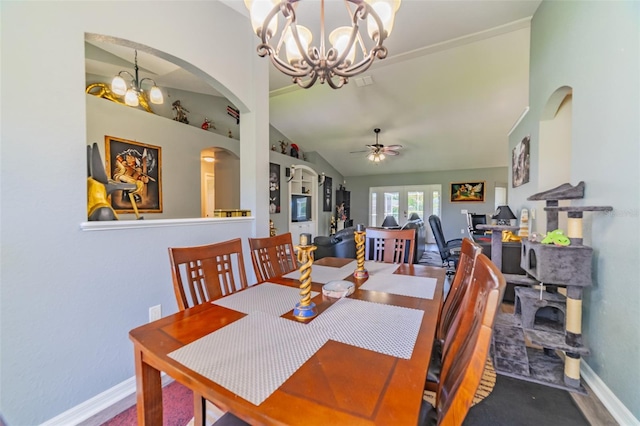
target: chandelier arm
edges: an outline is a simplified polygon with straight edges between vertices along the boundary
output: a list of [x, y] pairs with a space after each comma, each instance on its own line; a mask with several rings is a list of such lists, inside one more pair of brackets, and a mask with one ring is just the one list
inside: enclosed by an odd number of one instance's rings
[[122, 74], [125, 74], [134, 81], [135, 81], [135, 76], [129, 72], [125, 70], [119, 71], [118, 76], [120, 76], [121, 78]]
[[363, 59], [358, 63], [353, 65], [348, 68], [344, 69], [339, 69], [337, 68], [333, 70], [333, 73], [339, 76], [344, 77], [352, 77], [369, 69], [373, 63], [376, 57], [380, 59], [384, 59], [387, 54], [387, 48], [383, 46], [378, 49], [374, 48], [371, 55]]
[[339, 84], [335, 84], [332, 77], [334, 76], [332, 76], [326, 80], [329, 86], [333, 89], [339, 89], [347, 83], [348, 79], [343, 77], [339, 77]]
[[138, 82], [138, 85], [139, 89], [142, 89], [142, 85], [144, 81], [148, 80], [152, 82], [153, 86], [157, 86], [156, 82], [151, 78], [146, 77], [142, 79]]
[[[259, 49], [258, 53], [260, 56], [264, 56], [268, 54], [271, 61], [276, 68], [280, 71], [294, 78], [307, 76], [312, 68], [308, 67], [303, 68], [299, 68], [293, 67], [278, 57], [271, 46], [260, 45], [258, 48]], [[261, 47], [264, 51], [262, 55], [260, 51]]]
[[301, 77], [296, 77], [293, 79], [294, 83], [304, 89], [310, 88], [317, 80], [318, 78], [318, 74], [314, 71], [312, 71], [310, 80], [306, 82], [306, 83], [302, 81]]

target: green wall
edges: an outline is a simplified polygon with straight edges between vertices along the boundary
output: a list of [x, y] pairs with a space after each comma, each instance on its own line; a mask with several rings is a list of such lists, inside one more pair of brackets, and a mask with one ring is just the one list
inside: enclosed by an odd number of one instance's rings
[[[636, 419], [629, 414], [622, 420], [623, 424], [637, 423], [640, 413], [640, 393], [637, 386], [640, 381], [640, 272], [638, 265], [640, 250], [638, 240], [640, 225], [640, 173], [640, 131], [638, 123], [640, 115], [640, 68], [639, 41], [640, 2], [624, 2], [544, 1], [535, 14], [532, 21], [530, 73], [530, 111], [510, 136], [509, 150], [527, 134], [531, 134], [531, 182], [511, 190], [510, 201], [516, 207], [542, 209], [544, 204], [525, 200], [529, 195], [550, 188], [538, 188], [538, 178], [547, 172], [538, 154], [540, 121], [545, 115], [545, 107], [556, 90], [569, 86], [573, 91], [571, 157], [568, 163], [572, 185], [585, 180], [585, 198], [571, 203], [577, 205], [614, 206], [611, 213], [586, 213], [584, 223], [584, 243], [594, 248], [593, 285], [584, 291], [583, 308], [583, 337], [592, 354], [584, 358], [583, 369], [590, 368], [604, 384], [601, 396], [610, 410], [630, 411]], [[616, 407], [616, 399], [624, 405]]]

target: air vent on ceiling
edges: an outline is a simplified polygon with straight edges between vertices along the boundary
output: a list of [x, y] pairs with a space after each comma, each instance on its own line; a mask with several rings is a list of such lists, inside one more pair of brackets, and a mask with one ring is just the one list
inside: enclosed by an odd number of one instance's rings
[[361, 87], [370, 85], [374, 82], [373, 81], [371, 76], [362, 76], [364, 77], [359, 77], [355, 78], [355, 80], [357, 87]]

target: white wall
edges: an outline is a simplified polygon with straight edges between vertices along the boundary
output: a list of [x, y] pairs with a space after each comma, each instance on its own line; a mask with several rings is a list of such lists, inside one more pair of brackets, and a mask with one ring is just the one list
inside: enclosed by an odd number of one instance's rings
[[[267, 188], [268, 159], [268, 61], [255, 55], [256, 40], [242, 15], [216, 2], [90, 2], [3, 2], [1, 19], [2, 111], [1, 205], [2, 279], [0, 298], [0, 326], [1, 340], [0, 411], [9, 425], [36, 425], [126, 380], [134, 374], [133, 351], [127, 332], [148, 320], [148, 307], [162, 303], [164, 315], [176, 311], [166, 247], [198, 244], [254, 235], [268, 229], [267, 191], [257, 192], [256, 187]], [[186, 62], [180, 65], [214, 85], [241, 110], [241, 207], [252, 210], [256, 222], [229, 224], [225, 226], [206, 225], [89, 232], [80, 230], [80, 223], [86, 220], [86, 146], [87, 142], [84, 49], [85, 32], [107, 35], [132, 40]]]
[[533, 17], [531, 39], [530, 112], [510, 136], [510, 151], [526, 134], [531, 134], [531, 182], [511, 190], [510, 203], [518, 207], [542, 209], [545, 202], [527, 202], [527, 196], [548, 189], [536, 187], [540, 175], [547, 173], [539, 154], [539, 124], [548, 100], [558, 88], [567, 86], [573, 89], [570, 176], [572, 185], [585, 180], [585, 198], [571, 203], [578, 205], [613, 206], [613, 213], [585, 213], [585, 244], [594, 248], [593, 285], [584, 291], [583, 310], [583, 338], [592, 355], [583, 358], [614, 395], [636, 418], [640, 418], [640, 317], [637, 310], [640, 305], [639, 233], [640, 225], [640, 167], [640, 130], [638, 124], [640, 113], [640, 76], [639, 63], [640, 3], [628, 1], [616, 2], [568, 2], [544, 1]]

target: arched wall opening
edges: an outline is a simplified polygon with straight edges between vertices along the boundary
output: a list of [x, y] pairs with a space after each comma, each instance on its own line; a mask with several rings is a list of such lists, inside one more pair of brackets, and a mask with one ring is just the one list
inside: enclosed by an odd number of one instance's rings
[[[571, 172], [571, 148], [572, 126], [572, 101], [573, 89], [567, 85], [557, 89], [550, 97], [542, 111], [539, 127], [539, 169], [546, 172], [538, 175], [538, 187], [542, 191], [556, 187], [564, 183], [570, 182]], [[546, 228], [546, 212], [541, 208], [533, 227], [534, 232], [544, 233], [552, 230]], [[567, 215], [559, 215], [558, 227], [566, 231], [567, 223]], [[559, 206], [565, 206], [569, 204], [569, 200], [559, 200]]]
[[[215, 209], [240, 209], [240, 128], [237, 120], [226, 113], [227, 106], [235, 107], [239, 102], [224, 97], [230, 93], [217, 80], [185, 61], [148, 46], [115, 37], [85, 33], [86, 88], [97, 81], [108, 89], [114, 76], [121, 70], [133, 72], [134, 50], [138, 52], [139, 78], [153, 78], [164, 94], [164, 104], [149, 104], [152, 114], [141, 107], [130, 107], [108, 98], [87, 95], [87, 143], [98, 143], [102, 158], [106, 160], [106, 148], [105, 135], [156, 146], [162, 159], [160, 166], [162, 170], [161, 204], [159, 209], [145, 212], [144, 220], [211, 217], [206, 210], [207, 182], [215, 183], [214, 191], [209, 191], [215, 198]], [[177, 121], [171, 104], [178, 100], [185, 109], [189, 122]], [[202, 164], [205, 149], [216, 153], [217, 162], [207, 167]], [[119, 216], [121, 220], [136, 219], [132, 212], [121, 210]], [[212, 119], [212, 125], [206, 127], [199, 125], [206, 119]], [[205, 179], [205, 168], [210, 178], [217, 174], [218, 179]], [[145, 93], [151, 85], [147, 83], [142, 88]], [[106, 169], [107, 176], [112, 177], [113, 170]], [[170, 85], [177, 82], [179, 86]]]

